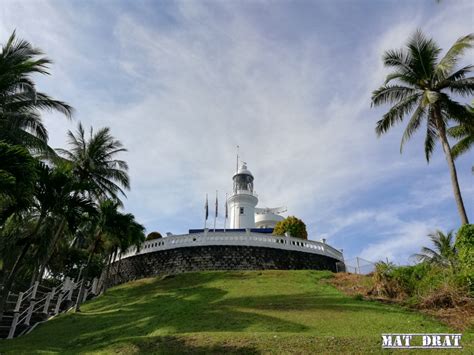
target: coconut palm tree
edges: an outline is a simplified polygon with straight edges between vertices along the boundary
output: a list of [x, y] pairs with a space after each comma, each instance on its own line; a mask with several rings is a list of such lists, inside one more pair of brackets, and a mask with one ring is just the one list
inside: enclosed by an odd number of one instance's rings
[[400, 148], [401, 151], [404, 143], [421, 127], [423, 122], [426, 122], [425, 155], [428, 163], [434, 149], [436, 140], [440, 140], [448, 165], [455, 198], [462, 224], [467, 224], [468, 220], [461, 194], [451, 148], [447, 136], [447, 125], [450, 120], [459, 123], [468, 123], [474, 121], [474, 115], [461, 104], [450, 97], [450, 93], [464, 97], [471, 96], [474, 92], [474, 77], [467, 77], [474, 67], [470, 65], [455, 69], [461, 55], [469, 48], [473, 47], [474, 37], [473, 33], [459, 38], [440, 60], [439, 55], [441, 50], [432, 39], [428, 39], [418, 30], [408, 42], [406, 49], [386, 51], [383, 57], [384, 65], [395, 70], [386, 77], [385, 84], [373, 92], [372, 99], [372, 106], [387, 104], [392, 105], [388, 112], [377, 122], [376, 132], [379, 136], [385, 133], [392, 127], [410, 115], [409, 120], [403, 135]]
[[14, 31], [6, 44], [1, 48], [0, 57], [0, 139], [8, 143], [22, 145], [30, 149], [43, 152], [48, 149], [47, 145], [48, 133], [42, 122], [40, 114], [42, 110], [57, 111], [71, 118], [73, 109], [68, 104], [54, 99], [36, 90], [36, 86], [31, 76], [35, 74], [49, 75], [48, 68], [52, 61], [43, 56], [42, 51], [33, 47], [28, 41], [16, 39], [16, 35]]
[[98, 200], [102, 200], [110, 198], [120, 202], [119, 194], [126, 196], [123, 189], [129, 189], [130, 186], [128, 172], [128, 166], [126, 162], [115, 158], [116, 155], [126, 151], [121, 142], [112, 136], [109, 128], [100, 128], [95, 134], [91, 126], [88, 138], [81, 123], [79, 123], [77, 133], [68, 132], [70, 149], [56, 149], [61, 156], [72, 164], [75, 172], [80, 182], [84, 184], [90, 184], [87, 193]]
[[452, 268], [455, 268], [456, 250], [454, 244], [454, 238], [453, 231], [450, 231], [446, 234], [439, 230], [435, 231], [435, 232], [428, 234], [434, 246], [434, 249], [426, 247], [422, 247], [421, 252], [422, 253], [414, 254], [414, 256], [418, 261], [422, 262], [426, 262], [442, 266], [448, 266]]
[[[90, 226], [89, 243], [89, 256], [86, 264], [84, 268], [84, 276], [88, 276], [89, 266], [95, 253], [102, 252], [108, 254], [110, 262], [110, 255], [119, 248], [124, 250], [133, 245], [139, 246], [145, 240], [144, 227], [135, 221], [135, 217], [131, 214], [123, 214], [118, 209], [120, 205], [116, 200], [105, 200], [100, 203], [98, 207], [98, 212], [96, 216], [88, 222]], [[84, 287], [84, 283], [82, 283], [78, 294], [81, 295]], [[76, 310], [79, 310], [80, 304], [76, 303]]]
[[[38, 274], [38, 270], [43, 270], [59, 238], [61, 237], [71, 215], [80, 211], [91, 209], [91, 202], [75, 193], [78, 185], [72, 175], [60, 169], [55, 169], [41, 163], [37, 164], [38, 179], [35, 185], [34, 200], [29, 209], [30, 214], [34, 222], [34, 226], [29, 233], [25, 233], [10, 252], [15, 254], [15, 261], [9, 270], [4, 282], [4, 290], [10, 290], [15, 281], [19, 271], [25, 264], [28, 255], [32, 253], [30, 260], [34, 265], [33, 280], [43, 273]], [[4, 307], [6, 299], [5, 292], [0, 297], [0, 315]]]

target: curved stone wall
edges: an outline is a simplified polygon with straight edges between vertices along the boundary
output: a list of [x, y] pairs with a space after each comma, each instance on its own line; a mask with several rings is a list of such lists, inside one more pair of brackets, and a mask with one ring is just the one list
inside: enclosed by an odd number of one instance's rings
[[338, 271], [343, 271], [345, 265], [338, 260], [324, 255], [292, 250], [250, 246], [202, 246], [188, 247], [164, 250], [133, 256], [114, 262], [111, 266], [105, 284], [106, 288], [140, 278], [174, 274], [192, 271], [221, 270], [264, 270], [268, 269], [289, 270], [308, 269]]

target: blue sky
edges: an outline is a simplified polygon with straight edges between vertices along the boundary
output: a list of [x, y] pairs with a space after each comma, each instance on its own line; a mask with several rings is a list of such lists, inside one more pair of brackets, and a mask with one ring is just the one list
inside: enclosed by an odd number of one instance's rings
[[[403, 154], [399, 152], [402, 125], [380, 139], [376, 137], [373, 127], [386, 108], [370, 109], [370, 93], [381, 84], [387, 72], [380, 59], [384, 50], [401, 47], [416, 29], [420, 28], [446, 50], [458, 37], [474, 31], [474, 4], [469, 1], [351, 1], [347, 0], [307, 1], [74, 1], [6, 0], [0, 10], [0, 38], [4, 41], [15, 28], [19, 36], [42, 48], [54, 62], [50, 77], [37, 78], [40, 89], [76, 107], [75, 120], [69, 121], [55, 114], [46, 114], [44, 118], [50, 134], [50, 144], [55, 147], [65, 147], [67, 130], [74, 130], [78, 122], [96, 127], [110, 126], [113, 134], [130, 150], [123, 157], [129, 161], [132, 187], [124, 206], [151, 231], [183, 233], [188, 229], [202, 227], [204, 195], [219, 190], [222, 203], [225, 192], [231, 191], [231, 177], [235, 167], [235, 145], [240, 144], [241, 155], [255, 176], [255, 188], [260, 197], [260, 206], [287, 205], [289, 213], [306, 221], [311, 239], [327, 238], [330, 244], [343, 249], [347, 258], [361, 256], [370, 260], [389, 259], [399, 263], [409, 263], [409, 256], [427, 243], [426, 233], [437, 228], [448, 230], [460, 226], [446, 164], [439, 145], [429, 166], [424, 159], [422, 132], [407, 144]], [[460, 158], [457, 164], [460, 183], [469, 217], [474, 220], [474, 177], [471, 173], [474, 151]], [[471, 64], [474, 58], [471, 50], [464, 58]]]

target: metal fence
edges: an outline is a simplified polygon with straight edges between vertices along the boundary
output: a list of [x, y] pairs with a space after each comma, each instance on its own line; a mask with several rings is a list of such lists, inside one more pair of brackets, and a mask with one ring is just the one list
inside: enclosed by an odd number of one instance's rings
[[345, 271], [350, 273], [361, 274], [368, 274], [372, 273], [375, 269], [375, 263], [371, 261], [359, 257], [355, 257], [355, 258], [348, 259], [344, 261], [345, 263]]

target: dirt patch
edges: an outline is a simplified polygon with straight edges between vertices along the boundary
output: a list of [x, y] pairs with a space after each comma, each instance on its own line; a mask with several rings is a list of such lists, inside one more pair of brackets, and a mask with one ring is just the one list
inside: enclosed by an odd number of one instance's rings
[[346, 273], [336, 273], [333, 278], [329, 279], [328, 282], [347, 295], [357, 297], [362, 299], [378, 301], [384, 303], [397, 304], [411, 309], [415, 309], [421, 312], [437, 319], [456, 330], [461, 331], [474, 327], [474, 300], [471, 298], [465, 298], [453, 300], [456, 295], [446, 294], [440, 294], [422, 299], [420, 303], [415, 305], [408, 305], [408, 298], [392, 298], [377, 296], [373, 295], [373, 281], [371, 275], [362, 275]]

